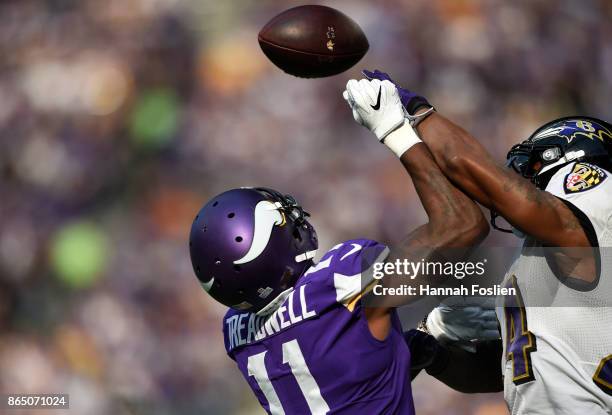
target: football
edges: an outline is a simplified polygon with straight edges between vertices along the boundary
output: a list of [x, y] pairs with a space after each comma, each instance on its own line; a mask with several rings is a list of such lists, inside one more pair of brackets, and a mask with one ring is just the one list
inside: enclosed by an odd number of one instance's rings
[[338, 74], [345, 71], [357, 63], [365, 54], [370, 46], [364, 33], [357, 23], [349, 17], [337, 10], [326, 6], [316, 5], [304, 5], [287, 10], [273, 18], [261, 29], [258, 38], [260, 46], [264, 53], [274, 64], [287, 73], [298, 77], [309, 78], [325, 77]]

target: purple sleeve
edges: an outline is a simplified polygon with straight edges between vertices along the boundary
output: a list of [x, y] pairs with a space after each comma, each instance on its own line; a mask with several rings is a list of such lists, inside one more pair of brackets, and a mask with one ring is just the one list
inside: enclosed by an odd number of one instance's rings
[[347, 305], [358, 296], [371, 288], [374, 281], [373, 272], [375, 262], [384, 262], [389, 253], [388, 247], [375, 241], [367, 239], [354, 239], [337, 245], [328, 252], [322, 259], [319, 264], [329, 261], [330, 275], [330, 281], [333, 285], [336, 296], [336, 301], [345, 304], [352, 312], [352, 308]]
[[335, 246], [325, 254], [320, 262], [330, 259], [331, 261], [330, 265], [334, 273], [340, 273], [344, 275], [354, 275], [359, 274], [371, 268], [374, 263], [378, 261], [384, 261], [388, 255], [389, 251], [387, 246], [378, 242], [367, 239], [354, 239], [342, 243]]

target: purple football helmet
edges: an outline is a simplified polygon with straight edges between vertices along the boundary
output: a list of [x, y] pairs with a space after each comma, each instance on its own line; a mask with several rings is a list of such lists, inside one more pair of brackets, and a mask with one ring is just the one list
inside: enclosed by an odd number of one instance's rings
[[190, 234], [190, 252], [192, 264], [197, 277], [206, 291], [219, 302], [235, 309], [256, 312], [261, 311], [275, 299], [281, 300], [281, 295], [291, 289], [297, 280], [312, 263], [318, 244], [315, 230], [306, 219], [308, 215], [292, 197], [267, 188], [235, 188], [212, 198], [200, 211], [193, 222]]

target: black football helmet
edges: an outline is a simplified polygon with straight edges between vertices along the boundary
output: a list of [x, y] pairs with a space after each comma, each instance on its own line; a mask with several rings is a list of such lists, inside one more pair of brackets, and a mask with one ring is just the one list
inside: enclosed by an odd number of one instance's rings
[[[612, 124], [596, 118], [585, 116], [570, 116], [557, 119], [547, 123], [540, 127], [526, 140], [513, 146], [507, 154], [507, 165], [526, 178], [530, 180], [540, 189], [544, 190], [550, 180], [559, 169], [568, 164], [575, 161], [583, 161], [591, 163], [610, 171], [612, 166]], [[495, 223], [496, 212], [491, 211], [491, 221], [494, 229], [510, 232], [512, 231], [498, 228]]]

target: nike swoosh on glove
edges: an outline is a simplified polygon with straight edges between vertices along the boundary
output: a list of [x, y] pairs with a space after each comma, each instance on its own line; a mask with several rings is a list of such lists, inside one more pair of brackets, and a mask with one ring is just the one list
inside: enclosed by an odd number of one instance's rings
[[372, 72], [365, 69], [361, 71], [365, 77], [371, 80], [390, 81], [397, 89], [403, 106], [406, 110], [408, 114], [413, 115], [421, 106], [431, 107], [427, 99], [409, 90], [402, 87], [396, 82], [392, 80], [390, 76], [386, 73], [376, 70]]
[[359, 81], [355, 80], [349, 80], [343, 96], [347, 101], [353, 112], [353, 116], [356, 121], [367, 128], [376, 135], [379, 141], [383, 141], [385, 137], [396, 129], [404, 124], [404, 114], [399, 95], [394, 85], [390, 81], [371, 80], [363, 79]]

